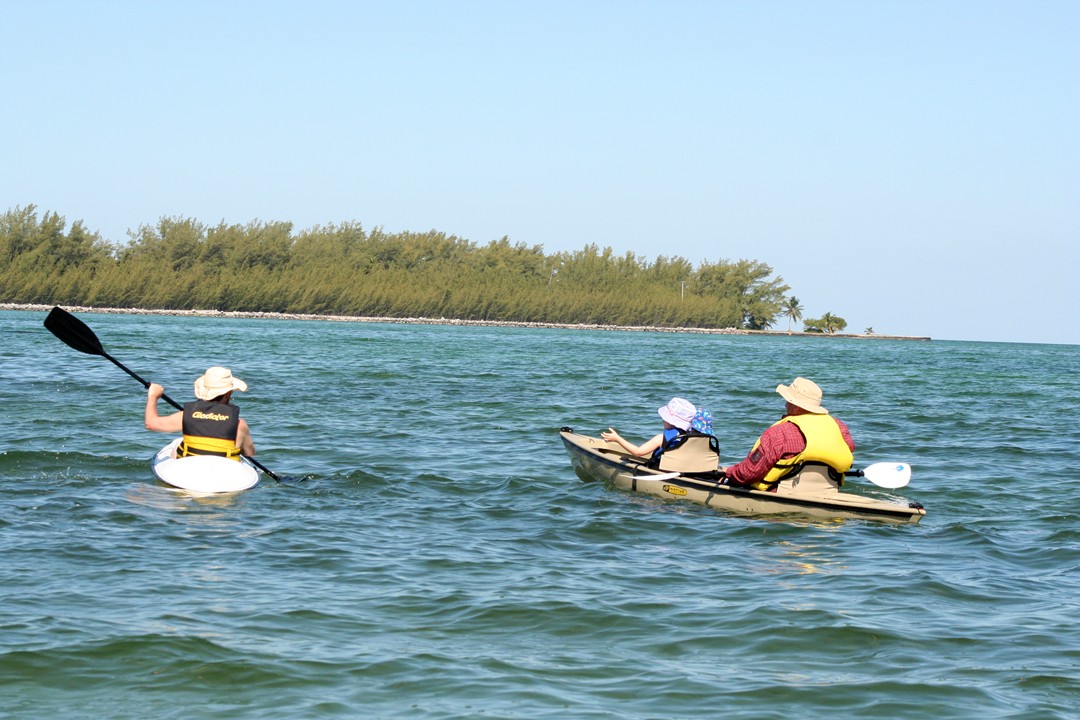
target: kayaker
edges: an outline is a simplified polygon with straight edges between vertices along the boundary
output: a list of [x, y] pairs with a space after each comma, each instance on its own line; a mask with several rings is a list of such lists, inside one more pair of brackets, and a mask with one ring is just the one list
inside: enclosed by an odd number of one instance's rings
[[196, 400], [185, 404], [184, 409], [167, 416], [159, 416], [157, 409], [157, 401], [164, 393], [164, 387], [152, 382], [148, 388], [144, 419], [147, 430], [169, 433], [183, 433], [183, 440], [177, 448], [177, 458], [192, 455], [216, 455], [239, 460], [241, 455], [254, 456], [255, 450], [247, 422], [239, 417], [239, 408], [229, 402], [234, 391], [245, 392], [248, 386], [245, 382], [233, 376], [230, 369], [222, 367], [212, 367], [193, 382]]
[[727, 477], [729, 484], [748, 486], [760, 490], [768, 490], [797, 465], [807, 462], [821, 462], [842, 473], [851, 468], [855, 444], [845, 423], [830, 414], [821, 404], [822, 392], [819, 386], [806, 378], [798, 377], [789, 385], [778, 384], [776, 391], [785, 399], [785, 415], [762, 434], [744, 460], [735, 465], [721, 468], [721, 473]]
[[617, 431], [612, 428], [601, 432], [601, 437], [606, 441], [617, 443], [631, 454], [640, 457], [650, 457], [656, 461], [664, 451], [672, 448], [680, 437], [685, 437], [698, 410], [692, 403], [682, 398], [674, 397], [664, 406], [658, 409], [658, 413], [663, 420], [664, 430], [640, 446], [632, 444], [621, 437]]

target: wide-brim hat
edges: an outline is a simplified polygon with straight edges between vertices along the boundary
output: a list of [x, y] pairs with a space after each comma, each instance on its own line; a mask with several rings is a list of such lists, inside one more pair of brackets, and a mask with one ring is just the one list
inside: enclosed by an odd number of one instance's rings
[[684, 430], [689, 430], [694, 416], [696, 413], [696, 407], [691, 403], [684, 399], [676, 397], [671, 400], [664, 406], [658, 409], [658, 413], [664, 421], [677, 428]]
[[195, 396], [202, 400], [211, 400], [232, 391], [245, 391], [249, 388], [246, 383], [240, 379], [233, 376], [230, 369], [222, 367], [209, 367], [205, 373], [194, 381], [194, 388]]
[[825, 414], [829, 411], [821, 405], [822, 391], [817, 384], [805, 378], [798, 377], [789, 385], [778, 384], [776, 391], [788, 402], [813, 414]]

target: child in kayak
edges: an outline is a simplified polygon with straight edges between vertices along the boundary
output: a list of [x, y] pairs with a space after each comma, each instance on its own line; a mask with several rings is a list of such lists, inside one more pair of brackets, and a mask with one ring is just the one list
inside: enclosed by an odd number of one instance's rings
[[664, 406], [658, 409], [658, 413], [663, 420], [664, 430], [640, 446], [632, 444], [621, 437], [617, 431], [612, 428], [601, 432], [601, 436], [605, 441], [617, 443], [631, 454], [640, 457], [651, 457], [653, 461], [658, 460], [661, 454], [675, 445], [690, 431], [692, 423], [699, 410], [692, 403], [682, 398], [674, 397]]

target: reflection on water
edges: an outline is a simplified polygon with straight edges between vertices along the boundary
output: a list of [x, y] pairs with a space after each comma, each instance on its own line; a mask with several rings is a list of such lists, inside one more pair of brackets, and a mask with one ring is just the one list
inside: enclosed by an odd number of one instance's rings
[[[206, 513], [209, 510], [233, 508], [241, 500], [243, 492], [231, 493], [201, 494], [171, 487], [165, 484], [151, 481], [146, 484], [130, 486], [125, 493], [125, 497], [128, 501], [145, 507], [182, 513], [197, 513], [204, 523], [207, 517], [214, 517], [214, 513]], [[228, 518], [224, 514], [219, 518]]]
[[[773, 566], [768, 572], [783, 574], [793, 571], [797, 574], [813, 574], [825, 572], [838, 572], [844, 569], [844, 564], [835, 557], [830, 555], [828, 548], [823, 548], [817, 543], [797, 543], [790, 541], [780, 541], [776, 546], [780, 553], [769, 556]], [[840, 530], [840, 525], [843, 521], [815, 523], [818, 530], [826, 532], [836, 532]]]

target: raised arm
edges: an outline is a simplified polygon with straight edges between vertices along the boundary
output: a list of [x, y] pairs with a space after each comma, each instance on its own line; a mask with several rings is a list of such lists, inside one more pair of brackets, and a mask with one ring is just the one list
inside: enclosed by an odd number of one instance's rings
[[159, 416], [157, 408], [157, 402], [164, 393], [163, 387], [156, 383], [150, 383], [147, 392], [147, 399], [144, 417], [145, 428], [154, 432], [180, 433], [183, 429], [183, 413], [179, 411], [167, 416]]

